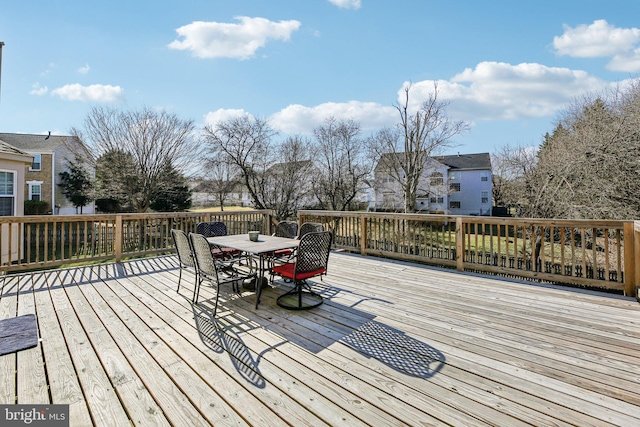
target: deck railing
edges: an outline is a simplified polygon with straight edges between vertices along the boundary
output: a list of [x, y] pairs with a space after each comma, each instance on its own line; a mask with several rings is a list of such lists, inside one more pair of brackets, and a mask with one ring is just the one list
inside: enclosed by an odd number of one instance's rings
[[334, 233], [335, 247], [368, 255], [375, 255], [454, 267], [462, 271], [473, 271], [587, 286], [623, 291], [627, 295], [637, 295], [637, 287], [640, 283], [640, 266], [636, 267], [640, 252], [640, 221], [553, 220], [441, 215], [342, 212], [326, 211], [298, 211], [300, 222], [321, 222]]
[[100, 261], [112, 259], [119, 262], [123, 258], [162, 253], [174, 250], [170, 229], [175, 228], [188, 232], [194, 232], [197, 224], [202, 221], [224, 221], [227, 226], [229, 234], [245, 233], [250, 230], [259, 230], [267, 233], [271, 232], [271, 210], [253, 210], [251, 211], [232, 211], [197, 213], [168, 213], [40, 216], [0, 217], [0, 272], [51, 267], [82, 262]]

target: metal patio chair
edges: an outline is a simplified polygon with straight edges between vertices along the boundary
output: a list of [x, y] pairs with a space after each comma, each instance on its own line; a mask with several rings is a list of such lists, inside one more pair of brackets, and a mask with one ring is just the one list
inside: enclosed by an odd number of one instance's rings
[[204, 280], [209, 281], [216, 289], [215, 303], [213, 313], [214, 317], [216, 313], [219, 297], [220, 286], [223, 285], [231, 284], [233, 289], [236, 293], [240, 292], [239, 288], [243, 281], [249, 279], [255, 279], [256, 273], [243, 273], [238, 270], [221, 270], [218, 263], [214, 258], [209, 245], [206, 239], [203, 235], [196, 233], [189, 233], [189, 239], [194, 255], [196, 267], [198, 271], [198, 279], [195, 289], [194, 287], [193, 303], [197, 305], [201, 285]]
[[332, 233], [328, 231], [306, 233], [301, 239], [297, 251], [295, 261], [272, 267], [271, 275], [278, 275], [284, 279], [290, 279], [294, 285], [293, 289], [278, 297], [277, 304], [284, 308], [298, 310], [308, 309], [319, 306], [323, 301], [322, 296], [312, 291], [306, 280], [315, 277], [321, 277], [327, 273], [327, 268], [332, 239]]
[[171, 233], [178, 257], [179, 265], [179, 278], [177, 292], [179, 292], [182, 273], [183, 269], [191, 271], [196, 275], [195, 282], [197, 286], [198, 278], [198, 273], [190, 243], [187, 235], [184, 231], [176, 229], [170, 229]]

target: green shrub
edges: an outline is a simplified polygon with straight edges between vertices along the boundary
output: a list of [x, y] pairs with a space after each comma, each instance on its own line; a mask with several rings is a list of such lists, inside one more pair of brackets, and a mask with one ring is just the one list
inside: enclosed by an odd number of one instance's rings
[[24, 215], [39, 215], [48, 214], [51, 212], [49, 203], [47, 201], [35, 200], [26, 200], [24, 204]]
[[122, 208], [121, 203], [117, 199], [109, 198], [99, 198], [95, 200], [95, 204], [98, 211], [104, 213], [115, 213], [122, 212]]

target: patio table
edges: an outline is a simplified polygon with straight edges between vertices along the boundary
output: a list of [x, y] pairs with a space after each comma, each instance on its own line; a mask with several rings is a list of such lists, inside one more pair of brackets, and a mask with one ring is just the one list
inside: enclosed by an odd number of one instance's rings
[[300, 242], [299, 240], [268, 235], [259, 235], [258, 241], [251, 241], [248, 234], [240, 234], [236, 235], [232, 235], [208, 237], [207, 240], [210, 244], [237, 249], [244, 252], [259, 256], [259, 261], [258, 274], [256, 282], [256, 310], [260, 301], [261, 292], [263, 283], [266, 279], [264, 275], [265, 271], [265, 258], [275, 251], [283, 249], [297, 248]]

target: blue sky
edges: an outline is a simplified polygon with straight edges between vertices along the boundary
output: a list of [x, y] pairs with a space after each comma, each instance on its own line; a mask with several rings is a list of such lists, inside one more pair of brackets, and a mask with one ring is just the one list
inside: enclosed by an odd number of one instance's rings
[[438, 81], [441, 99], [449, 101], [450, 117], [471, 122], [471, 128], [447, 153], [491, 152], [505, 144], [538, 145], [544, 133], [553, 129], [554, 119], [571, 100], [586, 93], [598, 93], [640, 76], [640, 0], [565, 0], [525, 2], [510, 0], [213, 0], [205, 1], [119, 0], [101, 1], [22, 1], [0, 0], [0, 41], [4, 41], [0, 105], [0, 132], [68, 134], [72, 127], [81, 128], [83, 119], [94, 104], [134, 110], [143, 106], [167, 110], [201, 125], [240, 113], [267, 119], [284, 135], [291, 133], [307, 134], [330, 116], [353, 119], [361, 124], [364, 137], [399, 120], [395, 106], [406, 82], [412, 82], [411, 101], [417, 106]]

